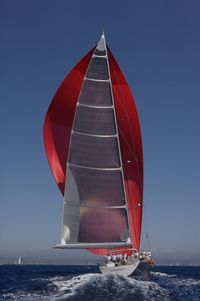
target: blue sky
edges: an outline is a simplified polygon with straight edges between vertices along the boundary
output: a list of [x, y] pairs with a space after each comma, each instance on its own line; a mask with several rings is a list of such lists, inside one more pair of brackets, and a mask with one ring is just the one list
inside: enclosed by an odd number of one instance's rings
[[[0, 165], [0, 257], [24, 255], [25, 256], [66, 256], [67, 253], [51, 250], [52, 246], [60, 240], [62, 198], [51, 174], [44, 151], [42, 134], [43, 122], [47, 109], [54, 94], [65, 76], [82, 57], [97, 43], [103, 27], [109, 45], [128, 81], [135, 98], [140, 118], [143, 137], [145, 172], [145, 188], [144, 192], [145, 212], [145, 224], [147, 224], [152, 248], [155, 254], [174, 254], [186, 252], [192, 256], [193, 252], [200, 255], [200, 242], [199, 235], [200, 221], [199, 217], [200, 207], [199, 189], [200, 185], [200, 143], [199, 138], [200, 122], [200, 86], [199, 82], [200, 72], [200, 41], [199, 37], [200, 25], [199, 11], [200, 7], [199, 1], [170, 0], [166, 1], [102, 1], [98, 3], [91, 1], [52, 1], [0, 0], [0, 7], [0, 87], [0, 100], [1, 104], [0, 117], [1, 148]], [[86, 256], [83, 251], [76, 254]]]

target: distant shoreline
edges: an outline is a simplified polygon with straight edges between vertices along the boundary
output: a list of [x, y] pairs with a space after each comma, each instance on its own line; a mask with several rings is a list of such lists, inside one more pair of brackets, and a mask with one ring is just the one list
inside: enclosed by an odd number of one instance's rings
[[[98, 257], [96, 260], [80, 260], [75, 258], [65, 259], [51, 259], [53, 258], [49, 259], [42, 258], [38, 259], [30, 258], [22, 258], [22, 264], [20, 265], [56, 265], [75, 266], [82, 266], [80, 265], [87, 266], [93, 266], [97, 265], [98, 261]], [[199, 263], [182, 263], [180, 262], [178, 266], [177, 263], [173, 262], [169, 263], [157, 262], [155, 266], [160, 266], [179, 267], [199, 267], [200, 265]], [[0, 258], [0, 265], [18, 265], [17, 263], [17, 259], [15, 258]]]

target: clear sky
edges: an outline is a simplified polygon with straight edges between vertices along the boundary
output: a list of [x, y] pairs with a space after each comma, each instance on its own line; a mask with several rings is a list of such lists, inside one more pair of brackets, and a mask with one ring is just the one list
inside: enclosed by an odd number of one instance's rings
[[65, 76], [73, 67], [97, 42], [103, 27], [108, 44], [111, 49], [128, 81], [136, 102], [140, 118], [143, 137], [145, 176], [144, 200], [145, 204], [145, 224], [147, 223], [152, 248], [156, 254], [175, 254], [179, 251], [190, 254], [200, 254], [200, 239], [199, 235], [200, 223], [200, 159], [200, 41], [199, 36], [200, 28], [200, 1], [171, 0], [91, 1], [64, 0], [54, 1], [0, 0], [0, 100], [1, 104], [0, 117], [1, 150], [0, 165], [0, 257], [24, 255], [25, 256], [65, 256], [59, 251], [51, 251], [52, 246], [60, 240], [62, 197], [54, 181], [45, 156], [42, 133], [44, 117], [53, 96]]

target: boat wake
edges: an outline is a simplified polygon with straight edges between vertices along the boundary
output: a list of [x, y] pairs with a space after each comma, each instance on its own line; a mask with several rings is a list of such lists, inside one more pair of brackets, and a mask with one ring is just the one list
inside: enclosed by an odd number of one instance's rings
[[19, 276], [9, 278], [9, 286], [6, 287], [5, 283], [1, 282], [0, 285], [0, 300], [35, 301], [61, 301], [65, 300], [70, 301], [127, 301], [134, 300], [138, 301], [142, 300], [151, 301], [200, 301], [200, 282], [199, 278], [185, 278], [174, 273], [169, 274], [161, 272], [151, 272], [148, 280], [144, 280], [114, 275], [103, 275], [95, 273], [83, 274], [74, 274], [50, 275], [48, 271], [48, 274], [28, 278]]
[[126, 277], [115, 275], [88, 274], [85, 275], [76, 276], [68, 280], [64, 280], [52, 279], [52, 285], [56, 286], [60, 294], [56, 295], [62, 300], [90, 301], [113, 300], [119, 301], [123, 300], [126, 301], [130, 300], [155, 300], [155, 295], [158, 300], [163, 300], [166, 295], [166, 290], [161, 288], [158, 284], [148, 281], [141, 281]]
[[200, 281], [192, 278], [182, 279], [184, 278], [179, 278], [174, 274], [170, 274], [155, 272], [151, 272], [150, 277], [148, 281], [138, 280], [128, 277], [113, 275], [89, 274], [82, 275], [73, 277], [67, 280], [61, 279], [52, 279], [52, 283], [57, 289], [57, 296], [58, 300], [79, 301], [101, 301], [105, 300], [114, 301], [128, 301], [133, 300], [160, 301], [158, 300], [167, 301], [200, 301]]

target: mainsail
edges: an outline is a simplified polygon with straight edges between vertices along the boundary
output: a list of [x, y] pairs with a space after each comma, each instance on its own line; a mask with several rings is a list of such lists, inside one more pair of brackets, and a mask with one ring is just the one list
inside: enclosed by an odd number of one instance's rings
[[60, 248], [86, 248], [95, 253], [101, 255], [106, 254], [108, 248], [114, 248], [132, 246], [139, 250], [142, 212], [143, 170], [142, 148], [140, 128], [137, 114], [132, 95], [125, 79], [110, 51], [106, 46], [104, 33], [101, 38], [96, 48], [92, 49], [67, 76], [54, 97], [47, 113], [44, 126], [44, 140], [47, 156], [54, 176], [61, 191], [64, 196], [63, 227]]

